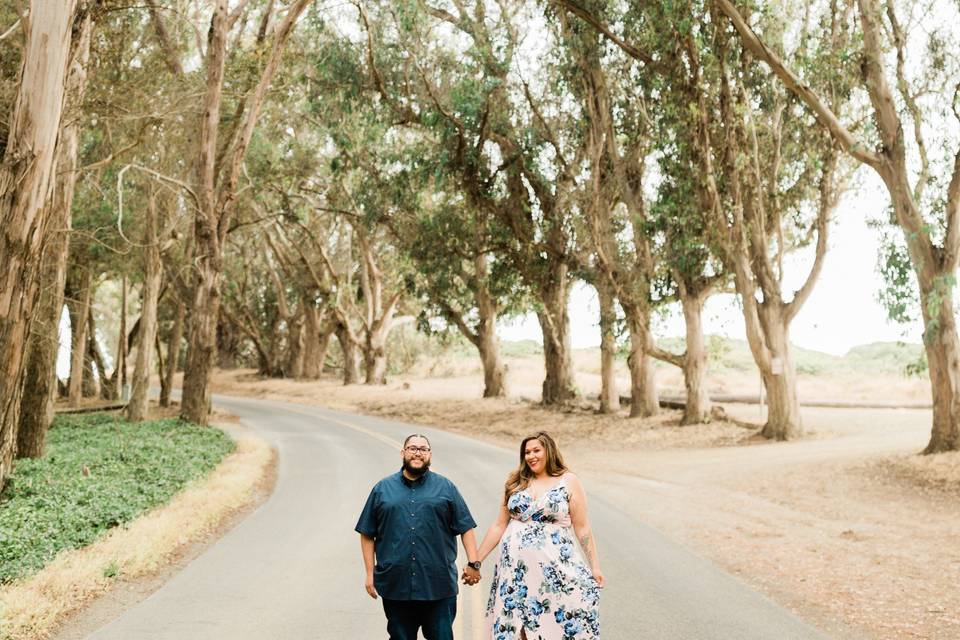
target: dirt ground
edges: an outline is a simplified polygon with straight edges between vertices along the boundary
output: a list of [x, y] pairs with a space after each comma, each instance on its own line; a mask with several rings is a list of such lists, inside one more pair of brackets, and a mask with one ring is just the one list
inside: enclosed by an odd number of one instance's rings
[[[215, 392], [297, 401], [393, 418], [447, 429], [513, 448], [522, 436], [543, 428], [556, 437], [572, 467], [582, 474], [590, 492], [618, 505], [711, 560], [836, 637], [956, 639], [960, 631], [960, 454], [918, 456], [929, 436], [931, 412], [920, 409], [803, 409], [806, 438], [791, 443], [768, 443], [755, 435], [765, 416], [758, 405], [725, 405], [728, 419], [693, 427], [679, 427], [679, 413], [671, 410], [651, 419], [630, 419], [625, 410], [614, 416], [597, 414], [591, 401], [563, 411], [541, 409], [536, 403], [542, 369], [532, 360], [510, 362], [510, 396], [503, 399], [481, 400], [482, 378], [476, 369], [436, 364], [413, 375], [392, 379], [385, 387], [343, 386], [334, 377], [313, 381], [261, 379], [251, 371], [219, 372], [215, 378]], [[873, 401], [923, 401], [923, 383], [901, 379], [849, 380], [800, 379], [801, 397]], [[731, 376], [711, 386], [719, 393], [746, 393], [757, 382], [748, 376]], [[599, 377], [582, 366], [576, 381], [587, 398], [599, 388]], [[660, 378], [665, 391], [680, 378], [668, 372]]]

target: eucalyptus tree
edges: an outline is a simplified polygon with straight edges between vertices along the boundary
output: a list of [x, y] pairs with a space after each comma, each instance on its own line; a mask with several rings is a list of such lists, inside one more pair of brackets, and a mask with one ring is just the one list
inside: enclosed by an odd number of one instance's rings
[[[659, 40], [640, 40], [647, 50], [618, 36], [597, 16], [572, 3], [558, 0], [557, 4], [581, 17], [631, 56], [647, 62], [651, 69], [668, 75], [669, 81], [687, 89], [686, 111], [690, 117], [677, 132], [694, 140], [694, 155], [700, 176], [701, 208], [708, 222], [710, 245], [733, 278], [743, 309], [749, 344], [767, 392], [769, 411], [763, 434], [776, 439], [792, 438], [802, 433], [794, 369], [790, 352], [789, 325], [813, 290], [826, 253], [829, 221], [843, 187], [836, 152], [787, 92], [772, 86], [730, 43], [722, 22], [706, 8], [695, 5], [647, 7], [649, 24], [662, 24], [665, 16], [677, 27], [665, 43]], [[813, 25], [808, 11], [801, 19], [796, 46], [811, 64], [831, 65], [842, 58], [849, 33], [842, 27], [842, 14]], [[813, 263], [804, 284], [788, 300], [783, 291], [784, 257], [792, 249], [810, 244], [816, 238]], [[849, 100], [849, 79], [841, 66], [839, 73], [820, 78], [838, 106]], [[812, 51], [809, 33], [814, 30], [825, 32], [831, 46]], [[775, 6], [767, 13], [770, 24], [785, 24]]]
[[[194, 241], [196, 255], [190, 316], [187, 360], [185, 368], [182, 417], [198, 424], [207, 424], [210, 408], [210, 377], [215, 363], [217, 330], [221, 295], [224, 242], [234, 214], [237, 190], [242, 176], [243, 162], [272, 80], [280, 64], [287, 41], [310, 0], [294, 0], [279, 17], [273, 15], [274, 1], [259, 8], [259, 28], [250, 48], [243, 51], [243, 33], [231, 34], [238, 25], [245, 27], [250, 6], [244, 2], [231, 12], [227, 0], [217, 0], [213, 8], [206, 47], [202, 52], [205, 81], [204, 93], [200, 106], [202, 114], [197, 131], [197, 149], [189, 192], [195, 212]], [[254, 81], [235, 102], [233, 116], [225, 122], [220, 115], [226, 106], [224, 90], [228, 57], [245, 61], [252, 57], [256, 72], [250, 75]]]
[[[458, 329], [478, 350], [485, 373], [484, 397], [494, 397], [506, 394], [505, 370], [496, 335], [496, 322], [499, 315], [517, 312], [524, 303], [525, 291], [504, 252], [514, 241], [511, 231], [488, 209], [480, 207], [463, 194], [458, 172], [451, 170], [446, 151], [426, 121], [410, 121], [397, 102], [422, 96], [391, 95], [387, 100], [370, 100], [368, 76], [399, 78], [402, 55], [391, 43], [388, 56], [362, 67], [367, 47], [334, 40], [313, 50], [317, 70], [311, 79], [315, 91], [325, 97], [312, 117], [328, 130], [342, 156], [336, 166], [356, 166], [366, 177], [365, 194], [382, 194], [378, 203], [367, 217], [374, 217], [405, 256], [405, 277], [424, 307], [420, 313], [424, 326], [429, 324], [428, 316], [443, 318], [447, 325]], [[348, 132], [365, 131], [364, 143]], [[357, 127], [347, 128], [344, 123], [356, 123]], [[366, 27], [378, 29], [378, 23]]]
[[[163, 50], [146, 39], [129, 36], [148, 28], [151, 15], [141, 8], [122, 6], [101, 10], [90, 52], [90, 75], [83, 104], [75, 111], [73, 125], [82, 128], [76, 171], [63, 172], [71, 194], [77, 181], [71, 236], [70, 279], [71, 299], [67, 300], [73, 332], [71, 390], [74, 404], [81, 389], [89, 392], [90, 360], [94, 361], [103, 395], [117, 398], [127, 373], [126, 353], [137, 343], [128, 413], [135, 420], [145, 416], [156, 323], [156, 308], [161, 288], [159, 250], [170, 244], [177, 219], [177, 195], [160, 176], [176, 172], [184, 137], [179, 135], [183, 114], [175, 105], [183, 85], [157, 74], [153, 66], [162, 64]], [[111, 280], [140, 284], [140, 316], [129, 333], [126, 329], [126, 313], [121, 309], [112, 373], [109, 377], [94, 326], [95, 284]]]
[[[687, 396], [682, 424], [708, 421], [711, 408], [706, 386], [707, 360], [701, 320], [703, 304], [722, 277], [722, 268], [707, 247], [707, 225], [693, 189], [696, 169], [683, 161], [686, 133], [678, 130], [677, 118], [686, 114], [686, 96], [676, 88], [676, 74], [682, 74], [683, 68], [671, 69], [677, 58], [672, 53], [673, 34], [663, 26], [678, 23], [682, 17], [677, 9], [645, 7], [619, 20], [625, 38], [645, 43], [658, 57], [624, 44], [622, 51], [595, 27], [618, 16], [619, 6], [606, 2], [577, 3], [574, 13], [587, 21], [569, 16], [564, 2], [555, 13], [565, 31], [564, 48], [571, 60], [568, 72], [570, 91], [582, 103], [584, 125], [591, 152], [584, 208], [599, 270], [623, 308], [631, 339], [632, 416], [655, 414], [659, 406], [652, 359], [657, 358], [683, 369]], [[676, 298], [682, 305], [687, 331], [686, 350], [679, 355], [658, 347], [651, 331], [651, 313]]]
[[46, 433], [53, 419], [53, 404], [58, 391], [56, 368], [59, 345], [59, 328], [63, 305], [69, 235], [77, 164], [82, 102], [87, 82], [90, 43], [95, 13], [92, 7], [85, 7], [82, 13], [78, 13], [71, 42], [64, 111], [58, 135], [56, 166], [56, 179], [46, 205], [49, 211], [49, 225], [40, 274], [40, 290], [29, 339], [17, 437], [16, 456], [20, 458], [40, 457], [43, 453]]
[[[762, 435], [777, 439], [794, 438], [802, 433], [795, 372], [789, 339], [789, 326], [812, 292], [825, 259], [830, 219], [847, 182], [837, 150], [789, 92], [774, 84], [751, 63], [749, 54], [730, 47], [726, 21], [712, 17], [717, 29], [708, 64], [713, 64], [721, 91], [714, 112], [701, 114], [701, 118], [714, 117], [720, 126], [715, 129], [723, 144], [711, 142], [704, 122], [701, 155], [705, 157], [712, 143], [720, 165], [723, 193], [708, 209], [719, 233], [714, 236], [715, 244], [732, 276], [743, 307], [748, 341], [765, 387], [769, 409]], [[849, 102], [850, 76], [841, 64], [849, 37], [841, 14], [835, 13], [812, 25], [809, 10], [799, 20], [801, 33], [792, 45], [810, 65], [836, 69], [835, 73], [817, 78], [838, 110]], [[804, 283], [788, 298], [784, 290], [784, 257], [790, 250], [812, 244], [815, 238], [814, 257]], [[829, 46], [812, 51], [809, 32], [822, 31]], [[769, 20], [783, 25], [783, 15], [774, 13]], [[791, 46], [785, 33], [779, 46]]]
[[[728, 286], [729, 277], [721, 261], [709, 247], [710, 220], [704, 216], [698, 191], [698, 168], [691, 158], [689, 139], [666, 135], [657, 139], [658, 165], [661, 175], [655, 200], [652, 204], [653, 216], [662, 230], [664, 241], [662, 248], [662, 278], [666, 278], [670, 296], [679, 302], [684, 318], [685, 336], [683, 353], [676, 354], [660, 350], [656, 353], [657, 357], [681, 368], [684, 375], [685, 401], [682, 425], [708, 421], [711, 417], [712, 404], [707, 387], [708, 356], [703, 329], [703, 310], [708, 297]], [[662, 109], [657, 114], [658, 121], [663, 116]]]
[[10, 472], [15, 451], [27, 341], [39, 289], [42, 252], [50, 226], [50, 211], [45, 204], [54, 180], [56, 148], [68, 78], [72, 30], [77, 14], [77, 0], [53, 3], [38, 0], [30, 2], [28, 15], [17, 16], [23, 25], [23, 47], [16, 94], [10, 109], [0, 169], [0, 263], [4, 265], [0, 281], [0, 353], [4, 357], [0, 375], [0, 485]]
[[498, 245], [509, 243], [509, 232], [489, 212], [475, 208], [450, 184], [440, 188], [438, 176], [431, 190], [421, 193], [416, 205], [408, 209], [392, 227], [400, 244], [416, 266], [415, 284], [425, 304], [420, 323], [429, 327], [431, 317], [440, 317], [477, 348], [484, 371], [484, 398], [507, 396], [507, 376], [496, 333], [496, 322], [499, 317], [517, 312], [526, 305], [526, 292], [519, 282], [518, 275], [497, 250]]
[[259, 375], [272, 377], [294, 377], [293, 365], [302, 355], [302, 320], [298, 302], [299, 294], [290, 259], [271, 237], [269, 226], [254, 226], [229, 234], [227, 251], [231, 259], [225, 261], [225, 282], [221, 312], [227, 320], [252, 342], [256, 351]]
[[[337, 211], [354, 226], [363, 219], [366, 228], [389, 231], [388, 241], [402, 253], [394, 258], [395, 269], [404, 277], [403, 288], [415, 288], [426, 307], [420, 315], [437, 314], [477, 346], [485, 370], [485, 397], [505, 395], [504, 369], [495, 332], [497, 315], [517, 308], [522, 294], [517, 278], [497, 248], [512, 241], [510, 233], [491, 212], [475, 207], [462, 193], [456, 174], [452, 174], [432, 130], [413, 122], [396, 123], [396, 104], [392, 101], [371, 101], [361, 60], [365, 49], [334, 40], [315, 49], [316, 71], [311, 79], [316, 92], [326, 97], [312, 116], [317, 126], [323, 127], [338, 155], [329, 178], [333, 185], [324, 192], [325, 203], [314, 197], [319, 210]], [[357, 184], [345, 190], [342, 178], [348, 176]], [[377, 66], [372, 67], [376, 74], [390, 71]], [[339, 198], [339, 208], [331, 201]]]
[[576, 173], [584, 149], [577, 137], [564, 137], [553, 129], [554, 120], [563, 120], [563, 97], [552, 93], [547, 83], [533, 83], [532, 57], [541, 56], [537, 64], [545, 62], [544, 51], [519, 53], [524, 35], [521, 27], [532, 22], [537, 8], [517, 3], [477, 1], [457, 4], [453, 12], [426, 3], [404, 2], [369, 18], [361, 6], [361, 13], [368, 37], [368, 75], [382, 99], [394, 109], [397, 122], [425, 129], [436, 141], [447, 172], [456, 177], [471, 206], [495, 216], [514, 238], [503, 251], [533, 296], [544, 339], [545, 369], [542, 398], [544, 405], [559, 404], [576, 397], [570, 349], [568, 302], [575, 271], [581, 265], [574, 228]]
[[595, 30], [577, 20], [570, 20], [564, 11], [557, 14], [561, 27], [562, 91], [566, 91], [580, 103], [583, 134], [589, 169], [582, 188], [582, 207], [598, 273], [595, 278], [601, 304], [601, 321], [604, 381], [601, 405], [609, 405], [612, 371], [610, 315], [615, 297], [623, 310], [630, 337], [631, 416], [650, 416], [659, 412], [659, 399], [655, 381], [653, 356], [658, 352], [651, 329], [651, 314], [658, 301], [655, 288], [661, 255], [645, 192], [652, 145], [651, 129], [647, 106], [650, 100], [649, 82], [642, 80], [642, 71], [630, 60], [618, 59]]
[[[869, 97], [872, 127], [859, 127], [831, 103], [830, 94], [806, 79], [809, 75], [788, 55], [769, 46], [769, 36], [762, 25], [751, 27], [752, 15], [727, 0], [718, 0], [718, 8], [731, 20], [745, 49], [771, 69], [782, 85], [797, 97], [842, 151], [877, 173], [889, 192], [897, 226], [901, 228], [918, 287], [924, 328], [924, 340], [933, 397], [933, 425], [926, 453], [960, 450], [960, 347], [955, 318], [954, 287], [960, 252], [960, 151], [954, 151], [958, 146], [960, 66], [949, 52], [957, 47], [954, 26], [959, 18], [956, 5], [934, 2], [931, 13], [924, 3], [865, 0], [856, 1], [857, 27], [853, 57], [860, 65], [858, 89]], [[840, 6], [832, 2], [827, 10], [838, 14]], [[910, 52], [922, 51], [919, 57], [910, 56]]]

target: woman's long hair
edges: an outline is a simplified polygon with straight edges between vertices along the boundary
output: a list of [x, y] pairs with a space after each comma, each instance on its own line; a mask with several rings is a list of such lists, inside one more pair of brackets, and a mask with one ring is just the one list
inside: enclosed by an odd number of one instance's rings
[[504, 497], [505, 506], [513, 493], [526, 489], [534, 475], [525, 459], [525, 448], [527, 443], [533, 440], [538, 440], [544, 448], [547, 458], [545, 468], [547, 475], [554, 477], [561, 475], [569, 469], [565, 464], [557, 444], [548, 433], [541, 431], [533, 435], [525, 437], [520, 444], [519, 457], [519, 467], [508, 476], [505, 486]]

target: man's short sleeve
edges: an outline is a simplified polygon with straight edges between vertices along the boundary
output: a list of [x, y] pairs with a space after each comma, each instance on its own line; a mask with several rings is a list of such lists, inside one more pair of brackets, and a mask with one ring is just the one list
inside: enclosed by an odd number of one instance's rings
[[355, 527], [355, 531], [368, 537], [375, 538], [377, 531], [377, 525], [376, 512], [378, 500], [378, 486], [375, 486], [371, 491], [368, 497]]
[[456, 535], [461, 535], [477, 526], [462, 496], [456, 486], [451, 483], [450, 486], [452, 502], [451, 527], [452, 532]]

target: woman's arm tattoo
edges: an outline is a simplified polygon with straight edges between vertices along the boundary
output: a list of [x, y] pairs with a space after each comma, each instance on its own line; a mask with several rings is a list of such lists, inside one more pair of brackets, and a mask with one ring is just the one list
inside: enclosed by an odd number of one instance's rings
[[584, 551], [589, 551], [589, 546], [590, 540], [591, 538], [589, 534], [581, 537], [580, 540], [581, 545]]

